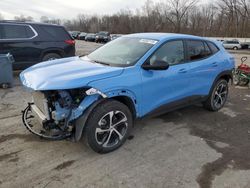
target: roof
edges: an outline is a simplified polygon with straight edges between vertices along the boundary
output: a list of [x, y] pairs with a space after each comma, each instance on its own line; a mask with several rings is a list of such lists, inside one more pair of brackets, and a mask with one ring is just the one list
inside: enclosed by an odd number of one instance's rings
[[197, 39], [202, 39], [202, 37], [200, 37], [192, 35], [183, 34], [169, 33], [134, 33], [136, 34], [132, 34], [126, 35], [126, 37], [143, 38], [147, 39], [158, 40], [160, 40], [158, 41], [168, 39], [175, 38], [180, 38]]

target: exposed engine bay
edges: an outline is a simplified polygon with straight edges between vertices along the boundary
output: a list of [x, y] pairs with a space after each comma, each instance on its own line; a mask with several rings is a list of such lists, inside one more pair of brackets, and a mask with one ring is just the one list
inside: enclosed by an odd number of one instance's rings
[[81, 105], [86, 97], [93, 95], [99, 96], [96, 98], [107, 97], [99, 91], [93, 88], [84, 88], [82, 89], [63, 90], [53, 91], [36, 91], [32, 92], [32, 102], [28, 104], [27, 108], [23, 112], [23, 122], [27, 129], [34, 134], [42, 138], [57, 140], [63, 139], [71, 137], [74, 133], [75, 127], [74, 120], [79, 117], [84, 109]]

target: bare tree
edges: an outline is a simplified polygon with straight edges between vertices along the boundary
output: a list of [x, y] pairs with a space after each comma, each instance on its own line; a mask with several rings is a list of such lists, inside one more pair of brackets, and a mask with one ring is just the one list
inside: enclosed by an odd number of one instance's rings
[[[198, 0], [169, 0], [167, 4], [166, 11], [166, 18], [173, 24], [175, 32], [179, 33], [180, 31], [181, 33], [181, 28], [182, 22], [190, 9], [191, 9], [197, 4]], [[168, 9], [171, 11], [167, 11]]]
[[4, 20], [4, 16], [0, 13], [0, 20]]
[[14, 19], [18, 21], [33, 21], [33, 17], [29, 16], [25, 17], [27, 16], [21, 15], [19, 16], [15, 16]]
[[49, 18], [46, 16], [41, 16], [40, 21], [40, 22], [45, 23], [49, 23]]
[[76, 30], [88, 32], [97, 32], [101, 30], [106, 30], [112, 33], [118, 33], [122, 34], [138, 32], [172, 32], [193, 34], [203, 36], [217, 36], [240, 37], [250, 37], [250, 0], [217, 0], [217, 3], [208, 2], [207, 4], [197, 4], [198, 0], [167, 0], [156, 3], [152, 0], [147, 0], [141, 8], [134, 11], [127, 9], [122, 10], [112, 15], [105, 15], [104, 16], [79, 14], [74, 20], [64, 20], [62, 23], [70, 30]]

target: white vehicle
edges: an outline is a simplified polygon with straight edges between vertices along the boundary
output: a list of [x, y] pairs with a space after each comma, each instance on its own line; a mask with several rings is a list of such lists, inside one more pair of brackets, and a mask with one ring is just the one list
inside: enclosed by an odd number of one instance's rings
[[224, 48], [229, 49], [237, 50], [242, 48], [242, 47], [239, 41], [235, 40], [231, 40], [233, 41], [223, 41], [222, 43], [224, 47]]

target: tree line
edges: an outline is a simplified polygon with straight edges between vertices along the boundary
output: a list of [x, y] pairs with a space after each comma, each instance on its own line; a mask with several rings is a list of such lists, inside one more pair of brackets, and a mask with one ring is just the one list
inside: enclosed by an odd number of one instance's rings
[[[218, 0], [206, 3], [201, 3], [197, 0], [167, 0], [159, 2], [155, 2], [151, 0], [147, 0], [143, 6], [139, 9], [133, 10], [127, 9], [123, 9], [112, 15], [93, 15], [79, 14], [76, 18], [71, 20], [51, 19], [45, 16], [41, 17], [40, 21], [46, 23], [51, 23], [64, 25], [69, 30], [73, 30], [96, 33], [97, 32], [103, 30], [113, 33], [125, 34], [139, 32], [168, 32], [192, 34], [201, 36], [214, 37], [250, 37], [250, 0]], [[32, 21], [33, 19], [30, 17], [19, 16], [14, 19], [21, 20], [28, 19]]]

